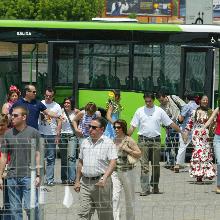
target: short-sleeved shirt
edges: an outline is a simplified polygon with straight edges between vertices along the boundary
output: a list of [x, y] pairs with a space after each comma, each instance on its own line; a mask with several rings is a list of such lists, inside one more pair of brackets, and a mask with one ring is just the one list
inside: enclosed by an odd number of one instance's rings
[[160, 104], [160, 106], [167, 114], [174, 122], [176, 121], [180, 113], [180, 110], [177, 105], [174, 101], [175, 98], [175, 100], [178, 99], [176, 100], [181, 99], [177, 96], [173, 95], [171, 96], [167, 96], [168, 100], [169, 101], [165, 104]]
[[87, 114], [88, 113], [84, 110], [80, 111], [83, 113], [83, 116], [79, 123], [79, 127], [81, 130], [84, 138], [89, 137], [89, 126], [90, 122], [98, 117], [98, 111], [97, 111], [92, 115], [91, 116]]
[[40, 101], [36, 100], [32, 100], [31, 102], [26, 101], [24, 98], [20, 98], [17, 102], [14, 103], [10, 111], [10, 115], [12, 113], [13, 109], [14, 108], [18, 106], [23, 106], [27, 108], [29, 112], [27, 119], [27, 125], [28, 125], [38, 130], [38, 120], [40, 112], [41, 112], [47, 109], [45, 105]]
[[183, 107], [181, 111], [180, 115], [184, 117], [183, 123], [181, 124], [181, 128], [183, 131], [186, 127], [191, 116], [193, 112], [193, 110], [195, 110], [199, 107], [196, 103], [195, 101], [190, 101], [189, 103], [184, 106]]
[[34, 139], [36, 140], [36, 151], [39, 151], [39, 140], [40, 136], [39, 132], [35, 129], [29, 126], [28, 126], [21, 131], [16, 130], [18, 129], [13, 128], [7, 131], [4, 136], [4, 143], [2, 144], [1, 151], [3, 153], [10, 153], [11, 160], [9, 161], [8, 166], [8, 173], [7, 177], [23, 177], [27, 176], [30, 177], [31, 172], [30, 168], [31, 162], [31, 150], [32, 146], [31, 144], [31, 140]]
[[[62, 118], [63, 116], [62, 123], [61, 134], [73, 134], [73, 130], [68, 119], [66, 114], [63, 108], [62, 111]], [[76, 116], [75, 111], [70, 111], [72, 112], [68, 113], [69, 114], [69, 118], [71, 122], [74, 120], [75, 116]]]
[[[42, 113], [41, 112], [39, 119], [39, 130], [40, 134], [49, 135], [56, 135], [57, 133], [57, 119], [55, 118], [50, 117], [49, 115], [45, 115]], [[49, 104], [46, 103], [45, 100], [42, 100], [42, 102], [50, 111], [55, 113], [59, 116], [61, 116], [62, 112], [61, 108], [59, 104], [55, 102], [53, 102]]]
[[161, 124], [168, 126], [173, 122], [162, 108], [159, 107], [154, 105], [153, 108], [148, 108], [145, 106], [138, 108], [133, 117], [131, 123], [132, 126], [137, 127], [138, 127], [138, 134], [150, 138], [158, 136], [161, 134]]
[[115, 159], [117, 159], [117, 152], [116, 147], [112, 140], [106, 136], [102, 135], [97, 141], [94, 145], [91, 138], [89, 137], [84, 140], [81, 145], [79, 157], [83, 162], [82, 172], [83, 176], [90, 177], [95, 177], [104, 174], [107, 169], [109, 165], [110, 160]]

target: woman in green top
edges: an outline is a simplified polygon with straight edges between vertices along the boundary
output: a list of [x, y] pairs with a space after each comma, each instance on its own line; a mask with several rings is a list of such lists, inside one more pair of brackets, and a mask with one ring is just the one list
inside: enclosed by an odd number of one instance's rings
[[[118, 156], [116, 168], [117, 174], [121, 184], [119, 187], [123, 186], [125, 196], [126, 214], [126, 219], [129, 220], [135, 220], [134, 203], [135, 199], [134, 198], [135, 194], [134, 189], [134, 175], [133, 170], [134, 164], [129, 163], [128, 159], [128, 155], [135, 159], [136, 158], [137, 159], [141, 157], [141, 151], [136, 143], [132, 138], [127, 135], [127, 125], [126, 121], [119, 119], [113, 123], [113, 126], [115, 130], [116, 136], [114, 140], [114, 142], [116, 145], [118, 153]], [[114, 219], [121, 219], [120, 216], [120, 211], [118, 211], [118, 215], [114, 215]], [[113, 197], [118, 198], [118, 203], [120, 203], [120, 195], [113, 195]], [[114, 191], [119, 193], [120, 194], [121, 189], [119, 189]], [[114, 206], [119, 207], [121, 205], [117, 205], [113, 204], [113, 208]], [[113, 200], [113, 202], [117, 202], [115, 201]]]

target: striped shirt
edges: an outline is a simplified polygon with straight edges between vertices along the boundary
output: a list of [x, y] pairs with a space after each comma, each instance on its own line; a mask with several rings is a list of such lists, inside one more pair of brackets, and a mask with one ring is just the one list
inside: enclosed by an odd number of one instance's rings
[[90, 122], [98, 117], [98, 111], [95, 112], [92, 116], [88, 115], [86, 111], [84, 110], [80, 111], [83, 113], [83, 116], [79, 124], [79, 127], [81, 130], [84, 138], [89, 137], [89, 128]]
[[83, 162], [82, 172], [83, 176], [88, 177], [94, 177], [99, 176], [105, 173], [109, 165], [109, 161], [115, 159], [117, 159], [117, 153], [116, 146], [111, 139], [103, 135], [96, 141], [98, 142], [94, 143], [93, 143], [91, 138], [89, 137], [84, 140], [81, 145], [79, 157]]

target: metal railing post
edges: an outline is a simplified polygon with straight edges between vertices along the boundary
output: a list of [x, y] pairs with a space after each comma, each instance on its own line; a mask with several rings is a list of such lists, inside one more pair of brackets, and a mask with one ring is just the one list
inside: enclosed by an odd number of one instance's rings
[[36, 172], [36, 139], [31, 139], [31, 167], [30, 165], [31, 173], [31, 187], [30, 204], [30, 220], [35, 220], [35, 216], [36, 200], [36, 188], [35, 184]]
[[41, 185], [39, 191], [39, 218], [40, 220], [44, 220], [44, 206], [46, 202], [45, 199], [45, 195], [44, 178], [44, 149], [45, 145], [44, 138], [40, 138], [40, 169]]

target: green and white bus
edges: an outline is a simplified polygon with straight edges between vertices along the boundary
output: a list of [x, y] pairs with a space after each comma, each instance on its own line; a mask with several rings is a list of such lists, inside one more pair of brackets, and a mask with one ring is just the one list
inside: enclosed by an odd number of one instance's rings
[[144, 104], [142, 97], [143, 91], [157, 91], [163, 89], [172, 94], [176, 94], [182, 97], [186, 90], [199, 94], [205, 93], [209, 96], [211, 105], [214, 105], [214, 96], [218, 94], [219, 74], [219, 47], [220, 25], [188, 25], [166, 24], [150, 24], [123, 22], [73, 22], [51, 21], [5, 20], [0, 20], [0, 85], [1, 89], [0, 100], [4, 102], [5, 94], [10, 84], [15, 84], [19, 86], [24, 83], [35, 83], [41, 92], [45, 86], [53, 86], [56, 90], [56, 100], [61, 103], [64, 97], [72, 95], [78, 107], [83, 107], [88, 101], [94, 101], [100, 107], [105, 108], [108, 91], [112, 89], [120, 89], [122, 93], [122, 104], [124, 108], [121, 117], [129, 122], [136, 109]]

